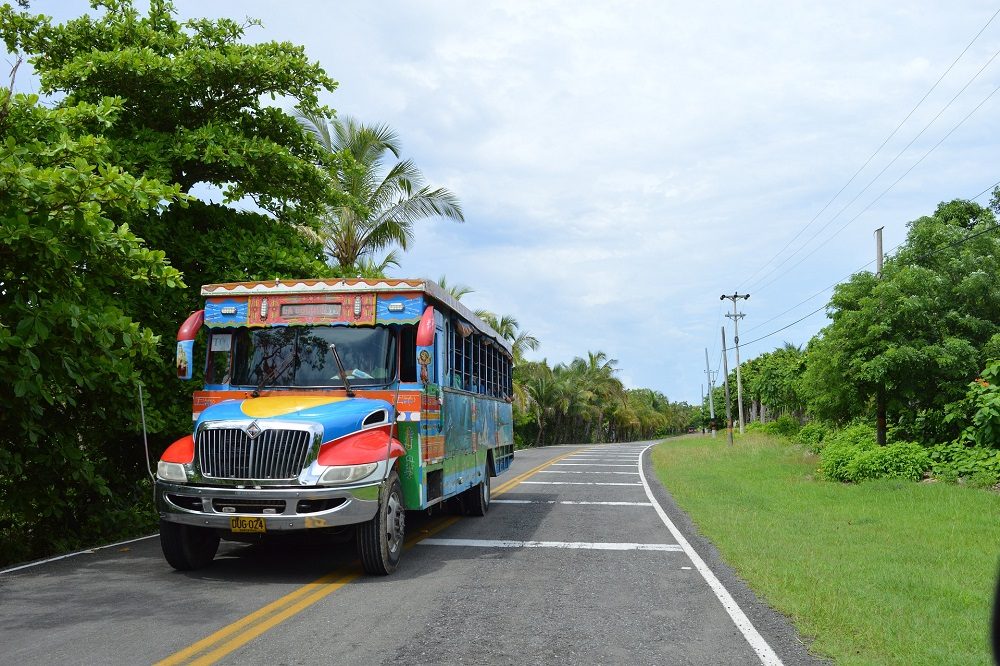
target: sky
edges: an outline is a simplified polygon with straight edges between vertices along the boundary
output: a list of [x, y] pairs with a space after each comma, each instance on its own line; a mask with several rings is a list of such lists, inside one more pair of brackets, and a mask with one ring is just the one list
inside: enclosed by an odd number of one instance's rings
[[[827, 323], [823, 308], [834, 284], [875, 261], [874, 230], [883, 226], [886, 251], [904, 241], [907, 222], [932, 212], [940, 201], [977, 197], [985, 204], [1000, 174], [996, 120], [1000, 98], [1000, 57], [1000, 19], [988, 2], [709, 2], [366, 2], [175, 0], [180, 17], [256, 17], [263, 22], [247, 39], [297, 42], [340, 84], [322, 100], [341, 115], [392, 126], [430, 184], [450, 188], [461, 200], [467, 222], [424, 220], [394, 276], [440, 278], [474, 288], [463, 303], [516, 317], [542, 344], [527, 357], [555, 364], [599, 349], [618, 361], [619, 376], [629, 388], [650, 387], [673, 399], [699, 403], [707, 348], [712, 370], [719, 368], [722, 325], [732, 345], [731, 301], [720, 301], [720, 294], [750, 293], [739, 305], [743, 362], [787, 342], [803, 345]], [[31, 9], [63, 19], [87, 12], [86, 2], [34, 0]], [[20, 73], [19, 87], [31, 89], [33, 79]]]

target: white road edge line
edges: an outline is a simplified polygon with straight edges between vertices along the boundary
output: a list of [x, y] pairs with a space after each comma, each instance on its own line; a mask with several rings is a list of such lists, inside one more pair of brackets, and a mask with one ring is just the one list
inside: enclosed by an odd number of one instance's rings
[[36, 566], [72, 557], [83, 554], [93, 553], [99, 550], [120, 546], [160, 536], [158, 533], [141, 537], [101, 546], [96, 546], [92, 548], [73, 552], [25, 564], [2, 570], [0, 570], [1, 575]]
[[499, 503], [508, 504], [550, 504], [573, 505], [590, 505], [613, 506], [625, 506], [652, 507], [650, 503], [644, 502], [606, 501], [572, 501], [538, 500], [494, 499], [490, 501], [495, 504]]
[[494, 548], [545, 548], [623, 551], [632, 550], [681, 552], [681, 547], [676, 544], [609, 543], [537, 541], [462, 539], [438, 538], [426, 538], [417, 543], [423, 546], [448, 546]]
[[[765, 666], [782, 666], [783, 662], [757, 630], [729, 592], [670, 519], [654, 496], [644, 474], [640, 463], [640, 478], [649, 499], [662, 521], [683, 550], [692, 561], [696, 568], [708, 584], [747, 641]], [[655, 445], [651, 444], [645, 449], [644, 453]]]
[[581, 482], [547, 481], [522, 481], [520, 485], [591, 485], [614, 486], [641, 486], [641, 483], [615, 482]]

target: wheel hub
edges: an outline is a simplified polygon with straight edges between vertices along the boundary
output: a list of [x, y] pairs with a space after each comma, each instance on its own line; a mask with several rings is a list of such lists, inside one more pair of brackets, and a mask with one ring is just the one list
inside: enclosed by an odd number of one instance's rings
[[389, 496], [387, 504], [387, 518], [386, 522], [387, 532], [387, 540], [390, 552], [395, 552], [401, 547], [404, 536], [405, 526], [405, 512], [401, 504], [398, 494], [394, 492]]

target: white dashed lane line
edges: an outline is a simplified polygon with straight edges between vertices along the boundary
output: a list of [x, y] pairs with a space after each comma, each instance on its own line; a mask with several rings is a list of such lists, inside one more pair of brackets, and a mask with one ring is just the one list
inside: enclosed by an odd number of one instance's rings
[[629, 475], [638, 475], [638, 472], [612, 471], [594, 470], [596, 471], [565, 470], [542, 470], [538, 473], [555, 474], [606, 474]]
[[536, 504], [584, 505], [619, 506], [651, 507], [652, 503], [646, 502], [605, 501], [569, 501], [565, 500], [561, 501], [557, 500], [520, 500], [512, 499], [502, 500], [492, 500], [492, 504], [515, 504], [519, 505]]
[[561, 466], [577, 466], [600, 467], [635, 467], [635, 465], [627, 464], [620, 464], [598, 463], [555, 463], [552, 467]]
[[641, 483], [613, 482], [581, 482], [559, 481], [522, 481], [521, 485], [587, 485], [610, 486], [641, 486]]
[[576, 542], [539, 541], [502, 540], [428, 538], [417, 542], [422, 546], [442, 546], [465, 547], [494, 548], [542, 548], [626, 551], [632, 550], [680, 552], [682, 548], [677, 544], [612, 543]]

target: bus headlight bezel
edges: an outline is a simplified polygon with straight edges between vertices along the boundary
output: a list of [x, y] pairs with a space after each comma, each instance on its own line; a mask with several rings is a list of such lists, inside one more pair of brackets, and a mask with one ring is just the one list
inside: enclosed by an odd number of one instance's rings
[[327, 467], [321, 476], [319, 482], [322, 485], [342, 485], [352, 483], [363, 480], [373, 474], [380, 464], [376, 462], [352, 465], [336, 466]]

